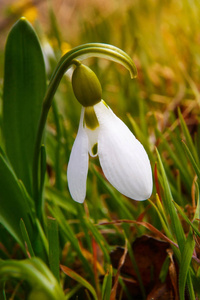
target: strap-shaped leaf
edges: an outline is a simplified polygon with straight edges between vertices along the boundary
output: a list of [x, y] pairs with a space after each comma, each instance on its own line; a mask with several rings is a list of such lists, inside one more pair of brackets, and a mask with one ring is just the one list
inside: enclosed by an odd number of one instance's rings
[[9, 278], [13, 278], [27, 281], [32, 289], [28, 296], [28, 299], [41, 299], [46, 300], [44, 299], [53, 300], [65, 300], [64, 294], [61, 287], [51, 272], [46, 265], [41, 259], [35, 257], [33, 258], [27, 259], [19, 261], [20, 260], [13, 260], [0, 261], [0, 282], [6, 282]]
[[33, 234], [32, 220], [33, 220], [32, 214], [31, 207], [27, 198], [18, 181], [13, 171], [4, 157], [0, 153], [0, 175], [1, 173], [0, 180], [0, 221], [5, 227], [14, 237], [22, 246], [23, 244], [23, 240], [20, 227], [20, 221], [22, 217], [28, 231], [30, 238]]
[[46, 87], [46, 81], [44, 61], [40, 45], [37, 37], [31, 25], [27, 22], [25, 18], [21, 18], [13, 27], [9, 33], [6, 45], [5, 56], [3, 102], [3, 132], [5, 140], [6, 152], [18, 178], [22, 180], [26, 187], [29, 193], [31, 193], [31, 183], [32, 167], [34, 143], [39, 119], [41, 113], [42, 103]]

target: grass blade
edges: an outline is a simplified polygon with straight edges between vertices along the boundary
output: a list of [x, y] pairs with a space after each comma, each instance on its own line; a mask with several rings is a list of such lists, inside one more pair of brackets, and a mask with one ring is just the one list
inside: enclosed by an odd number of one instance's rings
[[66, 221], [64, 215], [63, 215], [61, 210], [57, 207], [53, 207], [55, 208], [53, 209], [49, 207], [49, 209], [51, 212], [53, 216], [57, 216], [57, 220], [59, 225], [65, 236], [77, 253], [79, 258], [82, 262], [84, 267], [87, 271], [90, 276], [91, 276], [92, 280], [94, 279], [93, 273], [91, 268], [87, 260], [84, 256], [80, 248], [80, 246], [77, 238], [69, 224]]
[[182, 129], [185, 136], [186, 142], [191, 152], [193, 157], [194, 157], [195, 161], [199, 162], [199, 160], [196, 149], [195, 148], [193, 141], [187, 126], [181, 113], [180, 109], [179, 108], [178, 112], [180, 123]]
[[106, 262], [109, 263], [110, 261], [110, 257], [108, 253], [109, 253], [109, 247], [106, 240], [104, 238], [99, 232], [97, 229], [96, 225], [95, 227], [89, 220], [87, 221], [86, 222], [88, 227], [94, 237], [101, 249], [104, 255]]
[[200, 237], [200, 233], [197, 227], [191, 222], [187, 216], [183, 211], [179, 205], [177, 203], [173, 202], [176, 208], [185, 221], [191, 226], [196, 234]]
[[[187, 277], [190, 271], [190, 264], [192, 257], [194, 249], [195, 244], [195, 240], [193, 238], [193, 234], [191, 229], [190, 231], [187, 238], [187, 239], [185, 243], [181, 257], [181, 261], [179, 273], [179, 292], [180, 300], [184, 300], [185, 298], [185, 288]], [[196, 297], [192, 297], [191, 300], [194, 300], [195, 298]], [[191, 295], [191, 287], [190, 289], [190, 297]]]
[[20, 221], [20, 226], [22, 234], [24, 240], [25, 248], [27, 252], [27, 256], [30, 257], [34, 257], [35, 255], [31, 244], [27, 230], [24, 222], [22, 218]]
[[105, 300], [110, 300], [110, 297], [112, 285], [112, 278], [113, 272], [112, 265], [111, 266], [110, 264], [107, 272], [104, 277], [102, 289], [102, 299]]
[[196, 163], [195, 159], [190, 150], [184, 141], [183, 140], [183, 145], [187, 155], [197, 175], [200, 181], [200, 169], [197, 162]]
[[58, 282], [60, 281], [59, 266], [59, 245], [58, 230], [58, 226], [56, 220], [56, 219], [48, 217], [47, 223], [48, 231], [49, 250], [49, 265], [51, 270]]
[[172, 225], [172, 230], [175, 234], [181, 253], [182, 252], [185, 242], [185, 237], [183, 229], [180, 221], [175, 208], [172, 202], [173, 200], [171, 192], [167, 178], [159, 153], [156, 148], [156, 151], [160, 168], [163, 181], [163, 185], [165, 196], [165, 208], [169, 215], [171, 219]]
[[17, 241], [22, 247], [24, 250], [24, 241], [20, 227], [20, 221], [22, 218], [26, 228], [29, 236], [32, 241], [33, 235], [34, 216], [32, 212], [29, 204], [29, 200], [25, 195], [11, 167], [2, 155], [0, 153], [0, 174], [3, 174], [3, 176], [0, 176], [0, 195], [1, 199], [0, 204], [0, 221], [3, 225]]
[[99, 300], [98, 299], [96, 292], [92, 286], [91, 284], [78, 274], [69, 268], [65, 266], [62, 265], [60, 266], [62, 271], [67, 275], [78, 282], [83, 286], [89, 290], [93, 296], [95, 300]]

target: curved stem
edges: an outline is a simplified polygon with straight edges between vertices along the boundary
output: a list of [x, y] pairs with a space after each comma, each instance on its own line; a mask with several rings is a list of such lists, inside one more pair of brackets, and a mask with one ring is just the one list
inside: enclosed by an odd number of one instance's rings
[[41, 144], [48, 113], [52, 103], [54, 95], [62, 78], [64, 74], [73, 64], [77, 65], [81, 63], [76, 59], [84, 59], [90, 57], [99, 57], [109, 59], [121, 64], [128, 69], [132, 78], [137, 77], [137, 70], [132, 60], [125, 52], [118, 48], [114, 46], [106, 44], [96, 43], [89, 43], [74, 48], [70, 51], [65, 54], [60, 60], [52, 76], [44, 98], [41, 115], [40, 119], [36, 138], [32, 172], [33, 180], [33, 194], [36, 205], [36, 212], [39, 220], [41, 219], [42, 213], [42, 200], [40, 196], [39, 187], [38, 170]]

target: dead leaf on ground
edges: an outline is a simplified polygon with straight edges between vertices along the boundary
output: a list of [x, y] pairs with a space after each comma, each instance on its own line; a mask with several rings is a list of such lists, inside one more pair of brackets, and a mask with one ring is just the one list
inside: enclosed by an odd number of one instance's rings
[[[138, 267], [146, 294], [148, 299], [167, 299], [174, 299], [174, 289], [169, 274], [168, 274], [166, 279], [164, 283], [161, 283], [159, 277], [161, 269], [165, 260], [169, 256], [167, 251], [170, 247], [170, 244], [164, 241], [159, 240], [150, 236], [145, 235], [136, 239], [132, 246], [133, 253]], [[121, 269], [121, 275], [130, 279], [133, 281], [124, 279], [124, 282], [131, 296], [136, 300], [143, 299], [138, 280], [137, 275], [133, 267], [129, 254], [127, 254], [126, 258], [123, 265]], [[114, 268], [117, 268], [119, 261], [123, 254], [124, 250], [122, 247], [118, 247], [116, 250], [111, 253], [111, 260]], [[126, 299], [125, 294], [122, 299]]]

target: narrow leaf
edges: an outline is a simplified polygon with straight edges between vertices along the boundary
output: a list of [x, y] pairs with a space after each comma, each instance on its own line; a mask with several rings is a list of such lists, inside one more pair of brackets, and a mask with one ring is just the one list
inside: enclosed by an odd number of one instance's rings
[[88, 228], [92, 233], [93, 236], [97, 242], [101, 249], [104, 255], [106, 262], [110, 263], [109, 251], [110, 251], [109, 246], [107, 242], [97, 229], [96, 226], [95, 226], [88, 220], [87, 222], [86, 220]]
[[[192, 257], [195, 245], [195, 241], [193, 238], [192, 230], [190, 230], [186, 241], [184, 247], [181, 257], [181, 261], [179, 273], [179, 292], [180, 300], [184, 300], [185, 298], [185, 290], [186, 280], [189, 272], [190, 264]], [[196, 297], [192, 298], [195, 299], [195, 298]]]
[[161, 172], [163, 182], [163, 186], [165, 195], [164, 199], [165, 201], [165, 208], [168, 212], [172, 223], [172, 229], [175, 234], [181, 253], [184, 246], [185, 241], [185, 237], [183, 229], [176, 210], [172, 202], [173, 200], [169, 184], [164, 168], [163, 164], [162, 163], [161, 158], [158, 151], [156, 149], [158, 160]]
[[109, 265], [108, 271], [107, 272], [104, 277], [102, 288], [102, 296], [103, 300], [110, 300], [110, 297], [112, 285], [112, 273], [113, 275], [112, 265]]
[[30, 238], [33, 236], [33, 225], [34, 223], [33, 214], [29, 205], [29, 201], [26, 197], [24, 192], [22, 191], [21, 186], [18, 181], [13, 171], [4, 157], [0, 153], [0, 174], [4, 174], [0, 178], [0, 221], [4, 226], [14, 237], [20, 244], [24, 249], [24, 242], [20, 228], [20, 221], [22, 218], [29, 234]]
[[187, 155], [197, 175], [200, 181], [200, 169], [197, 162], [196, 163], [195, 159], [190, 150], [184, 141], [183, 140], [183, 145]]
[[81, 284], [90, 291], [94, 298], [96, 300], [98, 299], [97, 295], [94, 289], [91, 284], [78, 274], [69, 268], [63, 265], [60, 266], [62, 271], [67, 275], [73, 279]]
[[20, 221], [20, 226], [24, 242], [26, 251], [27, 252], [27, 256], [29, 257], [33, 257], [35, 256], [30, 240], [25, 224], [22, 218]]
[[179, 205], [177, 203], [173, 202], [175, 206], [179, 212], [180, 214], [183, 218], [193, 229], [196, 234], [200, 237], [200, 233], [197, 227], [194, 225], [183, 211]]
[[80, 247], [79, 242], [70, 225], [66, 221], [65, 217], [62, 212], [60, 208], [55, 206], [56, 207], [52, 208], [49, 206], [48, 208], [53, 216], [57, 217], [57, 220], [60, 227], [65, 237], [71, 244], [77, 253], [79, 258], [82, 262], [85, 269], [90, 275], [93, 281], [94, 278], [92, 277], [94, 276], [91, 268], [87, 260], [84, 256], [82, 252]]
[[181, 112], [179, 108], [178, 113], [181, 126], [182, 129], [185, 136], [186, 142], [195, 160], [196, 161], [198, 162], [199, 160], [198, 155], [193, 142], [192, 139], [192, 138], [189, 131], [187, 126], [181, 113]]
[[[58, 190], [52, 187], [47, 187], [49, 186], [45, 187], [45, 196], [46, 198], [50, 203], [60, 207], [70, 213], [71, 213], [76, 216], [77, 215], [77, 211], [73, 200], [69, 196], [65, 190], [65, 192], [61, 192]], [[65, 200], [68, 199], [68, 201]]]
[[48, 231], [49, 249], [49, 265], [51, 270], [58, 282], [60, 281], [59, 270], [59, 247], [58, 230], [58, 226], [56, 220], [53, 218], [48, 217]]

